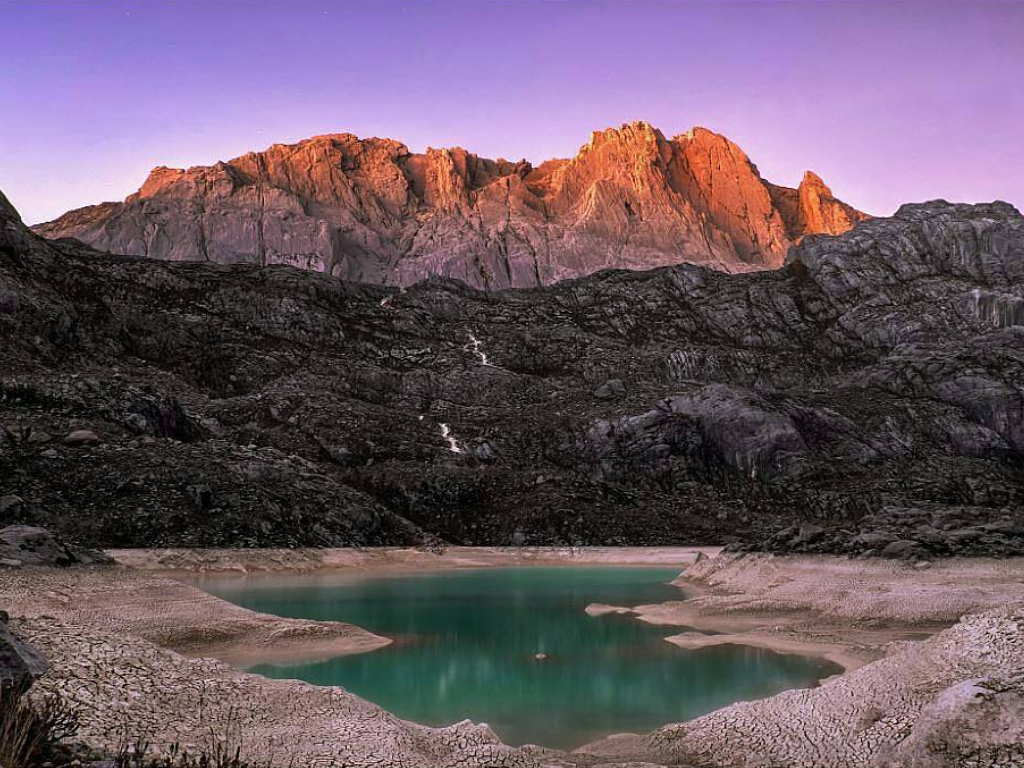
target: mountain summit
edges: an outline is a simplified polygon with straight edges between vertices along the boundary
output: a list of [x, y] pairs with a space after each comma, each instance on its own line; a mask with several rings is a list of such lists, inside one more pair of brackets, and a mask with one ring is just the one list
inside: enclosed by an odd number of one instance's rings
[[726, 137], [698, 127], [670, 140], [648, 123], [636, 122], [595, 133], [572, 160], [550, 160], [539, 165], [482, 158], [458, 147], [413, 154], [399, 141], [342, 134], [325, 135], [203, 167], [154, 169], [139, 190], [121, 203], [105, 203], [72, 211], [33, 229], [47, 238], [72, 237], [104, 250], [163, 259], [290, 264], [363, 282], [407, 285], [434, 275], [457, 278], [480, 288], [534, 287], [611, 268], [646, 269], [688, 261], [735, 273], [781, 266], [790, 247], [808, 234], [840, 234], [868, 216], [835, 198], [820, 177], [808, 171], [797, 190], [767, 183], [743, 151]]

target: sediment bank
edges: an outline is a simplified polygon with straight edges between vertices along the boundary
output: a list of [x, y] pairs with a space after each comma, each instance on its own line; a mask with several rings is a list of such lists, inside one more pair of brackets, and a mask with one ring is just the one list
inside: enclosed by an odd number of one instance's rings
[[108, 551], [119, 563], [141, 570], [169, 573], [236, 573], [240, 575], [323, 572], [336, 571], [352, 574], [363, 573], [402, 572], [525, 565], [566, 566], [587, 565], [687, 567], [698, 559], [719, 554], [721, 547], [451, 547], [435, 551], [411, 548], [382, 547], [378, 548], [272, 549], [121, 549]]
[[[113, 747], [129, 732], [157, 743], [195, 743], [227, 728], [250, 755], [293, 765], [502, 766], [653, 764], [859, 766], [956, 764], [957, 756], [974, 755], [981, 765], [1015, 765], [1006, 758], [1024, 760], [1024, 580], [1024, 560], [958, 560], [937, 562], [925, 569], [884, 561], [818, 557], [722, 556], [697, 559], [696, 550], [508, 550], [452, 548], [443, 554], [404, 550], [240, 552], [122, 551], [113, 554], [136, 567], [45, 569], [0, 572], [0, 605], [12, 613], [15, 628], [49, 655], [54, 669], [38, 686], [72, 698], [83, 710], [83, 738]], [[554, 564], [680, 565], [684, 599], [659, 605], [624, 607], [642, 620], [666, 625], [667, 640], [682, 646], [734, 642], [832, 658], [851, 671], [812, 689], [791, 691], [757, 702], [739, 703], [684, 724], [666, 726], [649, 735], [616, 735], [571, 754], [503, 746], [487, 727], [466, 722], [438, 730], [405, 722], [342, 690], [248, 675], [210, 657], [253, 660], [369, 651], [389, 641], [348, 624], [273, 618], [242, 609], [154, 571], [353, 574], [501, 565]]]

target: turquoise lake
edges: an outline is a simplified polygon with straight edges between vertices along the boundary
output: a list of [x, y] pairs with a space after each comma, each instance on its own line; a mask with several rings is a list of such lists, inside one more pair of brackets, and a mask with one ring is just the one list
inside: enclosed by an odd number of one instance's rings
[[254, 666], [249, 671], [276, 678], [298, 678], [316, 684], [341, 686], [403, 718], [437, 727], [464, 719], [488, 723], [506, 744], [530, 743], [569, 750], [614, 732], [643, 732], [667, 723], [690, 719], [733, 702], [764, 697], [789, 688], [810, 686], [839, 669], [826, 661], [740, 646], [683, 650], [663, 640], [685, 628], [652, 626], [626, 615], [587, 616], [585, 606], [595, 602], [629, 606], [680, 599], [683, 592], [667, 583], [678, 575], [677, 569], [605, 567], [523, 567], [463, 570], [340, 581], [337, 576], [221, 578], [199, 580], [200, 588], [244, 607], [280, 616], [350, 622], [397, 641], [374, 652], [308, 663]]

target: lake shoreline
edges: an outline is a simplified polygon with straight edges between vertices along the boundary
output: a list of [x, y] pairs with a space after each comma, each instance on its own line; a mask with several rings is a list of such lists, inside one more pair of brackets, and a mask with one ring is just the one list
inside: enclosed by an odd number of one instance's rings
[[[394, 549], [337, 554], [300, 551], [279, 555], [174, 551], [113, 553], [135, 567], [39, 569], [0, 573], [0, 604], [12, 613], [16, 627], [52, 657], [55, 672], [39, 686], [79, 697], [87, 709], [82, 736], [112, 746], [111, 707], [151, 729], [154, 743], [184, 739], [191, 724], [181, 708], [198, 687], [208, 699], [211, 689], [253, 710], [252, 750], [270, 750], [266, 739], [286, 732], [297, 757], [344, 760], [352, 764], [411, 761], [426, 766], [446, 764], [532, 766], [552, 758], [550, 749], [505, 747], [488, 728], [467, 722], [436, 730], [401, 721], [342, 690], [247, 675], [210, 658], [234, 653], [273, 654], [276, 662], [311, 650], [324, 654], [368, 651], [389, 641], [356, 627], [262, 616], [214, 598], [165, 574], [310, 573], [318, 570], [369, 574], [512, 565], [678, 565], [686, 570], [675, 583], [687, 590], [687, 599], [628, 609], [640, 620], [669, 627], [688, 627], [728, 633], [724, 636], [677, 633], [666, 638], [675, 644], [733, 642], [803, 655], [830, 654], [849, 671], [811, 689], [796, 689], [761, 701], [736, 705], [643, 736], [617, 735], [580, 749], [579, 757], [558, 753], [564, 765], [623, 762], [623, 756], [655, 764], [700, 759], [712, 765], [729, 765], [739, 752], [795, 761], [805, 758], [799, 745], [763, 737], [782, 723], [798, 722], [803, 729], [829, 728], [842, 735], [807, 754], [827, 754], [839, 764], [868, 765], [849, 751], [869, 738], [868, 755], [897, 748], [916, 719], [926, 717], [928, 700], [969, 673], [971, 678], [1023, 664], [1015, 655], [1007, 668], [1004, 626], [1023, 626], [1024, 600], [1024, 559], [938, 561], [925, 570], [894, 562], [830, 557], [706, 556], [706, 548], [661, 548], [650, 552], [566, 549], [522, 552], [455, 549], [446, 555]], [[856, 725], [874, 712], [898, 711], [907, 724], [902, 737]], [[968, 641], [978, 635], [978, 626], [995, 627], [984, 640], [999, 651], [981, 653]], [[920, 658], [940, 671], [923, 680]], [[351, 740], [355, 721], [364, 724], [360, 745]], [[295, 700], [303, 701], [310, 716], [296, 715]], [[158, 691], [136, 702], [138, 690]], [[374, 747], [372, 759], [358, 750]]]
[[922, 566], [899, 561], [821, 556], [723, 555], [692, 565], [676, 582], [704, 592], [685, 601], [638, 607], [632, 612], [642, 620], [665, 625], [681, 625], [727, 633], [720, 636], [677, 635], [667, 639], [683, 646], [736, 641], [784, 651], [788, 644], [800, 652], [838, 653], [834, 660], [849, 663], [848, 671], [810, 689], [796, 689], [759, 701], [738, 703], [685, 723], [670, 725], [644, 735], [619, 734], [581, 748], [581, 752], [605, 760], [733, 766], [745, 764], [877, 767], [960, 765], [950, 756], [961, 755], [979, 765], [1015, 764], [1024, 757], [1024, 702], [1019, 677], [1024, 665], [1024, 559], [965, 558], [934, 561]]
[[644, 732], [670, 722], [691, 719], [731, 702], [811, 685], [837, 672], [837, 668], [814, 657], [780, 654], [736, 646], [701, 652], [682, 651], [664, 640], [670, 629], [626, 617], [591, 618], [583, 608], [597, 598], [628, 605], [677, 600], [687, 594], [672, 582], [679, 574], [678, 567], [580, 565], [573, 567], [534, 565], [365, 574], [346, 580], [331, 572], [296, 576], [202, 577], [195, 584], [205, 591], [248, 609], [274, 615], [349, 622], [396, 641], [383, 650], [335, 659], [239, 665], [241, 669], [277, 679], [294, 678], [322, 686], [338, 685], [401, 718], [437, 728], [467, 717], [487, 724], [508, 745], [539, 744], [552, 749], [571, 750], [616, 732]]
[[[886, 644], [906, 640], [921, 640], [951, 625], [956, 618], [948, 615], [907, 629], [895, 615], [884, 626], [837, 626], [811, 607], [767, 604], [752, 608], [722, 610], [722, 601], [708, 598], [716, 590], [701, 574], [697, 562], [711, 562], [722, 553], [719, 547], [661, 547], [657, 548], [569, 547], [450, 547], [439, 553], [417, 549], [388, 547], [363, 549], [289, 550], [108, 550], [120, 564], [186, 582], [202, 590], [202, 578], [302, 578], [314, 575], [324, 578], [326, 584], [347, 582], [365, 577], [410, 575], [457, 570], [524, 566], [565, 567], [595, 566], [616, 567], [676, 567], [682, 572], [672, 584], [686, 590], [687, 597], [675, 603], [613, 607], [649, 624], [684, 627], [695, 631], [669, 634], [664, 640], [686, 649], [725, 644], [745, 645], [779, 653], [821, 657], [851, 672], [882, 656]], [[240, 638], [236, 646], [209, 647], [206, 654], [239, 666], [265, 662], [282, 664], [321, 660], [330, 656], [337, 647], [345, 654], [364, 650], [312, 640], [307, 644], [300, 640], [272, 649]], [[888, 560], [864, 561], [864, 572], [891, 571], [903, 577], [908, 573], [924, 574]], [[757, 556], [723, 555], [730, 562], [754, 562]], [[866, 616], [853, 617], [861, 625]]]
[[700, 558], [716, 556], [722, 547], [453, 547], [435, 551], [403, 547], [302, 549], [113, 549], [106, 552], [124, 566], [171, 576], [178, 574], [235, 574], [241, 576], [323, 573], [333, 572], [347, 574], [411, 573], [455, 569], [537, 565], [552, 566], [594, 565], [636, 567], [641, 566], [686, 568]]
[[[721, 547], [578, 547], [447, 547], [442, 553], [409, 548], [386, 547], [361, 549], [289, 550], [201, 550], [179, 549], [147, 550], [107, 550], [121, 564], [175, 579], [183, 579], [202, 590], [202, 577], [269, 578], [323, 576], [327, 583], [344, 583], [364, 577], [410, 575], [458, 570], [523, 566], [566, 567], [596, 566], [613, 567], [674, 567], [684, 570], [700, 561], [719, 556]], [[753, 631], [775, 617], [768, 615], [747, 618], [680, 612], [670, 620], [654, 606], [622, 606], [618, 609], [648, 623], [685, 626], [698, 632], [669, 635], [664, 640], [686, 649], [723, 644], [746, 645], [779, 653], [820, 657], [852, 672], [880, 655], [871, 650], [904, 636], [886, 629], [868, 632], [854, 645], [838, 635], [827, 641]], [[288, 664], [326, 659], [340, 646], [342, 653], [364, 652], [345, 645], [310, 641], [307, 645], [300, 641], [272, 649], [240, 639], [236, 646], [209, 647], [206, 654], [240, 667], [266, 663]], [[704, 582], [681, 575], [672, 584], [700, 596], [709, 590]], [[800, 619], [813, 626], [815, 618], [812, 612], [801, 612]]]

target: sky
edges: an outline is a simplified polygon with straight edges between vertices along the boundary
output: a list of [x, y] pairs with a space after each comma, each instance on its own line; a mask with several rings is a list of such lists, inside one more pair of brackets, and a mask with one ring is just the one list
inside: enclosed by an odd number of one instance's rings
[[71, 208], [121, 198], [137, 190], [152, 167], [204, 165], [277, 144], [335, 131], [400, 139], [412, 150], [457, 145], [483, 156], [533, 161], [572, 156], [593, 131], [642, 118], [672, 137], [698, 124], [724, 134], [740, 145], [768, 180], [794, 187], [808, 168], [820, 174], [838, 196], [872, 215], [890, 215], [901, 203], [940, 198], [970, 202], [1002, 199], [1024, 207], [1024, 3], [1013, 0], [844, 0], [629, 2], [467, 0], [395, 2], [153, 0], [90, 2], [0, 0], [0, 188], [30, 224], [48, 220]]

